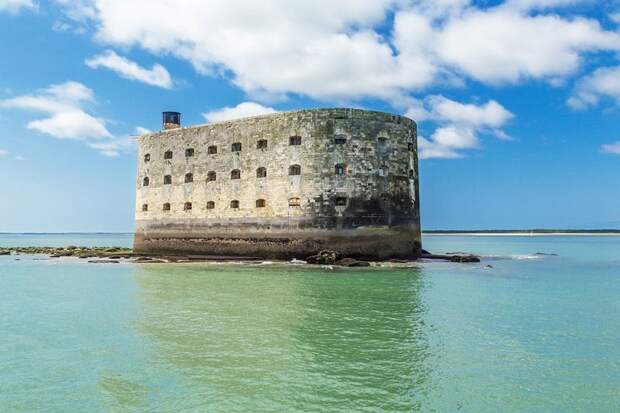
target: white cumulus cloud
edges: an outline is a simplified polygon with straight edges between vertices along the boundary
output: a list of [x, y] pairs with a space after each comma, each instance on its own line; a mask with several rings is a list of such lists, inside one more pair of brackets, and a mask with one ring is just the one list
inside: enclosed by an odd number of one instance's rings
[[464, 156], [453, 149], [441, 146], [436, 144], [421, 136], [418, 136], [418, 155], [419, 159], [452, 159], [461, 158]]
[[555, 82], [576, 72], [585, 56], [590, 53], [620, 50], [620, 34], [605, 29], [593, 18], [565, 17], [553, 12], [554, 8], [578, 3], [570, 0], [511, 0], [494, 7], [475, 5], [465, 0], [418, 1], [382, 0], [355, 0], [296, 2], [277, 0], [250, 2], [239, 0], [186, 0], [176, 3], [165, 0], [83, 0], [75, 3], [59, 0], [69, 18], [90, 21], [99, 42], [126, 47], [137, 46], [156, 54], [169, 54], [188, 61], [202, 74], [224, 76], [246, 92], [256, 96], [300, 94], [319, 99], [351, 100], [372, 97], [394, 102], [406, 95], [438, 82], [464, 77], [491, 84], [516, 83], [534, 78]]
[[507, 140], [511, 138], [501, 129], [515, 116], [495, 100], [490, 100], [483, 104], [465, 103], [452, 100], [440, 95], [428, 96], [424, 101], [412, 101], [413, 106], [408, 109], [405, 115], [415, 120], [429, 121], [439, 125], [429, 139], [418, 138], [419, 153], [420, 159], [439, 158], [449, 159], [464, 157], [463, 150], [474, 149], [480, 146], [479, 134], [490, 134], [497, 138]]
[[442, 96], [432, 96], [427, 99], [429, 103], [431, 115], [433, 119], [478, 127], [486, 126], [494, 128], [498, 128], [502, 126], [513, 117], [513, 114], [506, 109], [500, 104], [494, 100], [490, 100], [484, 104], [480, 105], [472, 104], [466, 104], [449, 99]]
[[[620, 30], [602, 26], [600, 14], [582, 15], [580, 5], [596, 5], [590, 0], [509, 0], [490, 2], [474, 2], [467, 0], [356, 0], [294, 2], [289, 0], [265, 0], [257, 3], [240, 0], [135, 0], [55, 0], [63, 9], [67, 18], [80, 25], [100, 43], [125, 49], [137, 46], [155, 56], [168, 55], [189, 62], [200, 74], [224, 78], [248, 94], [252, 100], [298, 95], [324, 101], [352, 102], [367, 98], [381, 99], [418, 120], [426, 119], [437, 124], [436, 131], [424, 140], [429, 157], [459, 157], [485, 134], [506, 139], [510, 137], [501, 129], [513, 116], [493, 99], [483, 104], [461, 103], [439, 98], [432, 102], [425, 99], [416, 103], [414, 96], [432, 87], [465, 87], [473, 81], [495, 86], [514, 85], [530, 81], [543, 81], [555, 86], [569, 83], [586, 61], [597, 62], [596, 57], [620, 52]], [[612, 74], [597, 71], [580, 82], [569, 104], [574, 107], [594, 105], [602, 95], [617, 97]], [[152, 83], [167, 84], [163, 77], [153, 80], [157, 68], [148, 69], [108, 51], [105, 64], [97, 60], [97, 66], [110, 68], [133, 79], [148, 78]], [[208, 121], [255, 114], [243, 112], [243, 106], [205, 113]], [[449, 136], [453, 142], [470, 142], [468, 147], [445, 146]]]
[[470, 128], [459, 126], [445, 126], [435, 130], [430, 139], [426, 139], [422, 137], [418, 138], [419, 159], [426, 159], [436, 158], [447, 159], [461, 158], [465, 156], [460, 150], [479, 148], [479, 140], [474, 131]]
[[602, 96], [613, 98], [618, 103], [620, 103], [620, 66], [612, 67], [599, 68], [589, 75], [579, 81], [572, 96], [568, 99], [567, 104], [574, 109], [579, 110], [585, 109], [591, 106], [596, 106]]
[[264, 106], [254, 102], [243, 102], [233, 107], [226, 107], [203, 113], [203, 116], [207, 122], [215, 122], [260, 115], [278, 112], [273, 108]]
[[108, 130], [105, 120], [88, 113], [86, 105], [96, 103], [93, 91], [81, 83], [73, 81], [68, 81], [60, 84], [54, 84], [33, 94], [24, 95], [0, 101], [0, 108], [18, 109], [36, 113], [44, 113], [45, 117], [28, 122], [25, 127], [59, 139], [67, 139], [83, 141], [89, 146], [99, 150], [103, 155], [112, 156], [131, 149], [131, 143], [125, 138], [117, 138]]
[[86, 112], [83, 108], [84, 103], [93, 101], [93, 91], [79, 82], [69, 81], [61, 84], [52, 85], [38, 93], [33, 95], [25, 95], [5, 100], [0, 102], [0, 107], [19, 109], [47, 113], [47, 117], [29, 122], [27, 127], [60, 139], [90, 139], [111, 138], [112, 136], [106, 127], [105, 120], [96, 117]]
[[438, 30], [436, 41], [437, 53], [442, 61], [471, 78], [490, 84], [515, 83], [529, 79], [549, 79], [565, 77], [575, 72], [579, 67], [584, 53], [602, 50], [620, 50], [620, 37], [617, 33], [604, 31], [596, 20], [581, 18], [568, 20], [555, 15], [540, 15], [532, 16], [505, 9], [467, 12], [457, 19], [451, 19]]
[[86, 65], [94, 69], [103, 67], [112, 70], [124, 78], [141, 82], [166, 89], [172, 88], [173, 84], [171, 76], [165, 67], [159, 64], [154, 64], [151, 69], [147, 69], [128, 59], [117, 54], [113, 50], [109, 50], [101, 54], [85, 60]]

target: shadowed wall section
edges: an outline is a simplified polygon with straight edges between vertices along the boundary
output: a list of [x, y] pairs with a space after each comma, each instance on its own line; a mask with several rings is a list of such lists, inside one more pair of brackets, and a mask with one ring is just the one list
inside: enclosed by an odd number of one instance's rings
[[416, 258], [421, 251], [420, 237], [416, 125], [411, 119], [385, 113], [350, 109], [318, 109], [281, 113], [146, 134], [139, 138], [136, 215], [135, 250], [152, 253], [189, 253], [214, 255], [257, 256], [269, 258], [303, 258], [324, 249], [331, 249], [355, 258]]

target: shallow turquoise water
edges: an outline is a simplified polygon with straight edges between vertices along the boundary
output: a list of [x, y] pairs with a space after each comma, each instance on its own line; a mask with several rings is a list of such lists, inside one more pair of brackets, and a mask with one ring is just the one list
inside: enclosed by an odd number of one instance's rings
[[[0, 411], [14, 412], [296, 412], [368, 412], [453, 411], [476, 412], [570, 411], [609, 412], [620, 408], [620, 237], [469, 237], [431, 236], [424, 239], [425, 248], [438, 252], [459, 251], [477, 252], [486, 256], [482, 264], [425, 263], [410, 269], [309, 269], [289, 266], [187, 265], [95, 265], [76, 260], [40, 260], [32, 256], [0, 257]], [[123, 245], [117, 237], [88, 235], [91, 245]], [[52, 245], [48, 235], [26, 240], [28, 245]], [[0, 245], [15, 245], [15, 240], [0, 234]], [[67, 234], [60, 245], [83, 243]], [[535, 256], [536, 252], [560, 254], [556, 256]]]

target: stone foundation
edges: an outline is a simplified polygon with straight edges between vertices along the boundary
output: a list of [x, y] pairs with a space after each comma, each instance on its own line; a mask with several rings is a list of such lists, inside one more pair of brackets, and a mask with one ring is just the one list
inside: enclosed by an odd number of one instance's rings
[[136, 232], [134, 239], [134, 251], [156, 254], [187, 254], [225, 256], [246, 256], [276, 259], [302, 259], [315, 254], [322, 250], [334, 250], [346, 257], [371, 260], [382, 260], [392, 258], [415, 259], [419, 257], [421, 252], [420, 233], [415, 231], [406, 229], [374, 229], [331, 231], [246, 231], [232, 232], [202, 231], [198, 229], [187, 230], [187, 228], [152, 230], [146, 232]]

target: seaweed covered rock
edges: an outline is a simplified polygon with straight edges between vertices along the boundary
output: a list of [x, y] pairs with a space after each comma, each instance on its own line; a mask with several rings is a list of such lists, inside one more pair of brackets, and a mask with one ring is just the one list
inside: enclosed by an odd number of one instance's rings
[[330, 250], [322, 250], [317, 254], [306, 258], [307, 263], [312, 264], [327, 265], [331, 265], [335, 264], [338, 258], [338, 253], [334, 251]]
[[476, 255], [471, 254], [459, 253], [457, 255], [453, 255], [449, 253], [447, 254], [427, 254], [423, 253], [420, 258], [427, 259], [436, 259], [449, 261], [459, 263], [476, 263], [480, 262], [480, 257]]
[[451, 262], [466, 263], [475, 263], [480, 262], [480, 257], [473, 255], [454, 255], [456, 256], [451, 256], [450, 260]]

